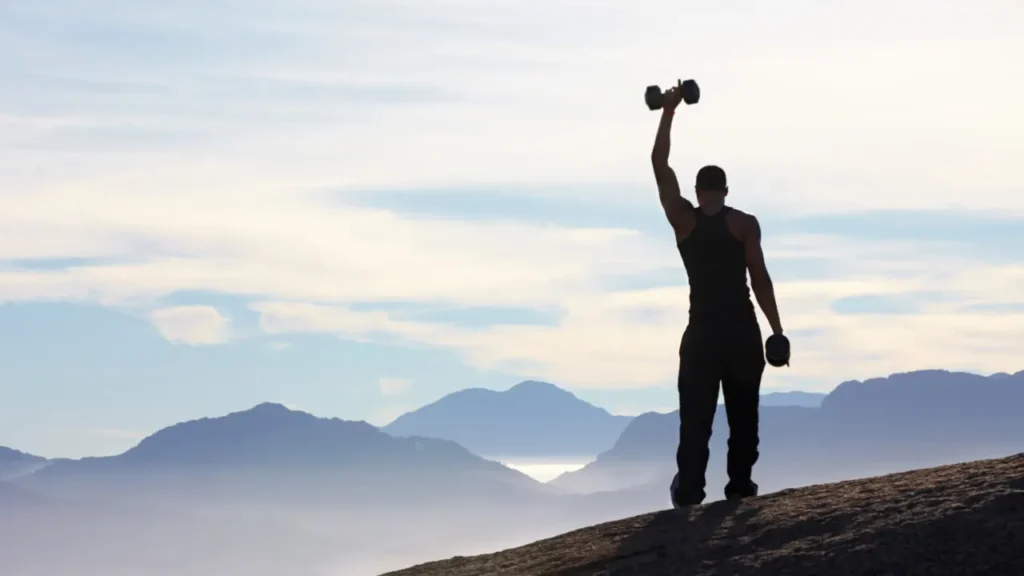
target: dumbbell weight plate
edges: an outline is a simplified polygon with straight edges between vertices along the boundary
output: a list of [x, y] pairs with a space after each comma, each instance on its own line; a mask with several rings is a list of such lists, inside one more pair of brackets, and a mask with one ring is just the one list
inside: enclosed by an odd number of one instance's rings
[[689, 79], [682, 83], [682, 97], [684, 102], [689, 105], [698, 103], [700, 98], [700, 89], [695, 80]]
[[660, 87], [653, 85], [647, 88], [645, 94], [645, 102], [650, 110], [656, 110], [662, 108], [664, 103], [664, 95]]
[[790, 343], [787, 337], [781, 334], [773, 334], [766, 339], [765, 346], [765, 356], [768, 363], [775, 367], [780, 367], [789, 364], [790, 356]]

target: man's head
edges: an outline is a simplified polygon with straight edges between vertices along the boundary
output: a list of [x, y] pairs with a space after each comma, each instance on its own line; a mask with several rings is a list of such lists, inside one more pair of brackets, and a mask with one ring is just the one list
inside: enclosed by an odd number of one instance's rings
[[725, 197], [728, 193], [728, 189], [726, 175], [723, 169], [714, 165], [708, 165], [701, 168], [698, 172], [696, 177], [695, 190], [699, 206], [709, 206], [713, 207], [723, 205]]

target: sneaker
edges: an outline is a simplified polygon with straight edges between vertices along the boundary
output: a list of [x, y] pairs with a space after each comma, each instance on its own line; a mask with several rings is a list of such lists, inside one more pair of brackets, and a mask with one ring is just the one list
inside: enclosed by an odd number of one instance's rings
[[677, 510], [683, 508], [701, 504], [703, 497], [699, 497], [681, 498], [678, 492], [678, 487], [679, 479], [677, 473], [673, 478], [670, 487], [670, 496], [673, 508]]
[[731, 481], [725, 486], [725, 496], [727, 500], [733, 500], [756, 497], [758, 493], [758, 485], [754, 482], [749, 480], [745, 482], [735, 483]]

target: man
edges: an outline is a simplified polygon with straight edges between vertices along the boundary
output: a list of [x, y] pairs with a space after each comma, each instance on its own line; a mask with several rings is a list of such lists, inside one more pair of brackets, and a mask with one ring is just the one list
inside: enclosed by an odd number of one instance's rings
[[[672, 120], [682, 97], [680, 84], [666, 91], [664, 106], [652, 154], [652, 162], [665, 215], [674, 230], [676, 243], [686, 268], [690, 289], [689, 321], [681, 341], [678, 386], [680, 401], [680, 435], [677, 457], [678, 470], [670, 488], [674, 508], [699, 504], [704, 500], [710, 437], [721, 383], [730, 432], [727, 459], [728, 482], [724, 495], [729, 499], [757, 496], [757, 486], [752, 479], [752, 470], [758, 458], [758, 419], [760, 382], [765, 366], [764, 350], [755, 310], [749, 296], [751, 288], [775, 335], [783, 333], [770, 276], [767, 271], [760, 241], [760, 228], [756, 217], [725, 205], [728, 189], [724, 171], [716, 166], [705, 166], [697, 173], [695, 191], [699, 208], [682, 197], [675, 172], [668, 164]], [[750, 289], [746, 286], [749, 271]]]

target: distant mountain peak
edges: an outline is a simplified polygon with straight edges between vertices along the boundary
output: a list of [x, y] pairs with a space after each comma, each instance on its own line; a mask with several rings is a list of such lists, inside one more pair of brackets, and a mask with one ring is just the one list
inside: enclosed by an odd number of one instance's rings
[[630, 417], [616, 416], [551, 383], [535, 380], [525, 380], [504, 391], [476, 388], [456, 391], [432, 403], [402, 415], [382, 429], [389, 434], [402, 437], [417, 436], [446, 439], [457, 443], [475, 453], [498, 457], [509, 457], [521, 455], [566, 456], [594, 455], [610, 447], [629, 421]]
[[513, 386], [506, 391], [509, 393], [555, 393], [572, 395], [572, 393], [559, 387], [554, 384], [542, 381], [530, 380], [525, 380]]
[[558, 388], [557, 386], [551, 383], [543, 381], [535, 380], [524, 380], [513, 386], [509, 389], [527, 389], [532, 387], [541, 388], [548, 388], [546, 389]]
[[14, 449], [2, 446], [0, 446], [0, 463], [5, 462], [31, 462], [44, 461], [45, 458], [30, 454]]
[[295, 412], [299, 412], [279, 403], [269, 402], [262, 402], [243, 412], [248, 412], [266, 414], [281, 414]]
[[397, 462], [407, 462], [421, 454], [439, 462], [476, 469], [493, 469], [495, 465], [472, 454], [464, 448], [452, 442], [427, 438], [395, 439], [367, 422], [320, 417], [273, 402], [264, 402], [245, 410], [179, 422], [156, 431], [120, 455], [70, 461], [50, 473], [58, 475], [68, 469], [109, 471], [177, 468], [181, 470], [228, 468], [236, 466], [289, 470], [304, 466], [317, 470], [342, 470], [373, 465], [392, 466]]

